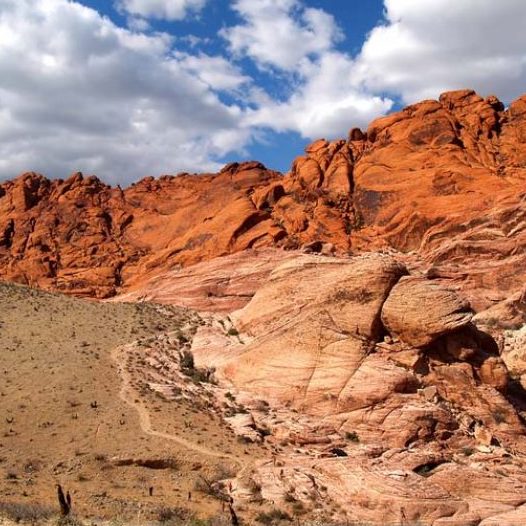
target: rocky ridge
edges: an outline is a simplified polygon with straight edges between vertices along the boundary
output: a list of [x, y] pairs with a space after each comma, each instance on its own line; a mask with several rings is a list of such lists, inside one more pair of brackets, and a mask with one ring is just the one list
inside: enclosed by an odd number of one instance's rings
[[494, 97], [483, 98], [469, 90], [445, 93], [436, 101], [424, 101], [372, 122], [365, 133], [353, 128], [347, 140], [317, 141], [306, 148], [305, 155], [298, 157], [284, 176], [256, 162], [230, 164], [217, 174], [165, 176], [158, 179], [146, 178], [126, 189], [108, 187], [96, 178], [75, 174], [65, 181], [51, 180], [32, 172], [0, 185], [0, 278], [90, 297], [108, 297], [140, 287], [147, 279], [171, 269], [251, 248], [270, 247], [299, 248], [307, 244], [330, 243], [338, 253], [367, 250], [395, 250], [413, 257], [437, 279], [454, 280], [479, 308], [519, 291], [523, 285], [514, 270], [525, 263], [526, 137], [526, 97], [521, 97], [506, 108]]

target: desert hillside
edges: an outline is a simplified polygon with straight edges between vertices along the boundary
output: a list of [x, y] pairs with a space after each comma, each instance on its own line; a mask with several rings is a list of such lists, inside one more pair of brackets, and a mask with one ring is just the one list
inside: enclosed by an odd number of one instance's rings
[[[135, 357], [128, 345], [137, 353], [145, 353], [152, 344], [168, 346], [176, 354], [190, 341], [202, 318], [184, 309], [161, 307], [144, 303], [130, 304], [89, 302], [10, 284], [0, 284], [0, 366], [2, 381], [0, 389], [1, 438], [0, 471], [0, 516], [5, 512], [15, 517], [35, 518], [38, 525], [58, 513], [55, 484], [60, 483], [71, 492], [76, 515], [123, 520], [152, 520], [170, 516], [169, 510], [185, 509], [187, 514], [213, 515], [221, 510], [220, 501], [194, 488], [204, 481], [237, 473], [244, 458], [257, 458], [260, 453], [249, 444], [241, 444], [212, 411], [183, 393], [169, 403], [156, 391], [144, 388], [150, 372], [142, 354]], [[129, 374], [129, 384], [125, 390], [122, 374]], [[147, 421], [138, 417], [142, 414], [150, 415]], [[149, 497], [149, 487], [153, 487], [153, 496]]]

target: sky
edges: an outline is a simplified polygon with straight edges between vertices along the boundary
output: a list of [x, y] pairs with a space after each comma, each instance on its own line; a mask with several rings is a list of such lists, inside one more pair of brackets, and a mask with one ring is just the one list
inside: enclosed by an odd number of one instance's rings
[[441, 92], [453, 89], [474, 88], [483, 96], [495, 94], [507, 104], [526, 91], [526, 1], [520, 0], [68, 0], [0, 0], [0, 179], [10, 179], [26, 171], [36, 171], [53, 178], [64, 178], [76, 171], [93, 174], [110, 183], [126, 185], [148, 175], [216, 171], [229, 162], [255, 159], [274, 169], [285, 171], [308, 143], [316, 139], [345, 137], [351, 127], [366, 128], [370, 120], [420, 100], [438, 97]]

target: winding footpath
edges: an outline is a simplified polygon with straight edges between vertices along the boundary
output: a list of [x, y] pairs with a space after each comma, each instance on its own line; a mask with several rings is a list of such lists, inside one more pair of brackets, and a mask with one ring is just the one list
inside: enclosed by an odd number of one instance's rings
[[132, 343], [117, 347], [112, 350], [111, 356], [118, 368], [118, 372], [121, 378], [122, 384], [119, 392], [119, 396], [122, 401], [131, 407], [138, 413], [141, 430], [146, 434], [172, 441], [188, 449], [209, 457], [228, 460], [232, 461], [236, 464], [244, 471], [248, 466], [240, 460], [240, 458], [229, 454], [216, 451], [176, 435], [155, 430], [152, 425], [149, 412], [142, 402], [136, 400], [135, 392], [131, 383], [131, 377], [125, 366], [125, 355], [136, 345], [136, 341]]

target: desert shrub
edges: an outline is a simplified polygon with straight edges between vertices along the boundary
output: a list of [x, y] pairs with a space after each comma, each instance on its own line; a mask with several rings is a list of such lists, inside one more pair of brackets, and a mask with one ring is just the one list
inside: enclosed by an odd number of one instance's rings
[[506, 422], [506, 415], [502, 410], [498, 409], [497, 409], [493, 412], [493, 416], [496, 423], [502, 423]]
[[340, 289], [333, 294], [330, 299], [335, 302], [350, 302], [362, 304], [368, 303], [374, 299], [374, 293], [364, 288], [361, 288], [356, 290]]
[[184, 334], [180, 333], [177, 334], [177, 338], [179, 342], [179, 343], [183, 345], [189, 343], [190, 341]]
[[65, 517], [60, 517], [57, 522], [57, 526], [84, 526], [84, 523], [73, 517], [69, 516]]
[[254, 409], [255, 409], [262, 412], [267, 413], [270, 411], [270, 406], [268, 402], [265, 400], [259, 399], [255, 401]]
[[199, 477], [195, 482], [194, 486], [194, 490], [207, 495], [211, 496], [220, 500], [227, 500], [227, 496], [222, 490], [216, 483], [217, 481], [203, 477]]
[[284, 498], [285, 502], [293, 503], [297, 501], [297, 500], [294, 493], [294, 490], [295, 489], [291, 488], [284, 494]]
[[251, 502], [262, 503], [264, 499], [263, 500], [262, 491], [262, 487], [260, 483], [255, 480], [251, 478], [250, 478], [248, 482], [248, 486], [250, 490], [252, 495], [250, 500]]
[[55, 513], [53, 509], [38, 504], [32, 503], [8, 502], [0, 502], [0, 516], [3, 516], [16, 522], [24, 522], [36, 524], [40, 524], [51, 517]]
[[303, 503], [299, 501], [297, 501], [292, 504], [292, 508], [295, 515], [302, 515], [306, 513], [307, 511]]
[[231, 526], [230, 520], [224, 516], [220, 516], [207, 519], [192, 518], [184, 522], [180, 523], [175, 523], [179, 526]]
[[237, 472], [225, 465], [220, 465], [209, 479], [201, 475], [196, 481], [194, 487], [195, 490], [221, 500], [228, 500], [228, 495], [225, 493], [222, 481], [233, 477]]
[[203, 382], [211, 383], [215, 383], [214, 375], [215, 369], [213, 368], [201, 368], [195, 367], [195, 364], [193, 355], [189, 350], [184, 350], [181, 356], [181, 369], [183, 373], [192, 379], [196, 383]]
[[194, 518], [194, 514], [191, 510], [181, 507], [168, 507], [164, 506], [159, 508], [156, 513], [158, 521], [164, 525], [173, 524], [180, 524], [188, 521]]
[[353, 442], [354, 442], [358, 443], [360, 440], [358, 435], [356, 432], [352, 431], [353, 432], [346, 432], [345, 434], [345, 438]]
[[424, 464], [423, 464], [414, 468], [413, 471], [419, 475], [424, 477], [428, 477], [432, 473], [434, 469], [438, 467], [443, 462], [429, 462]]
[[256, 521], [262, 524], [271, 525], [278, 524], [283, 521], [289, 521], [287, 522], [293, 521], [289, 514], [282, 510], [277, 509], [273, 509], [272, 511], [259, 513], [256, 517]]
[[193, 354], [190, 351], [186, 350], [182, 352], [181, 363], [181, 368], [184, 370], [191, 370], [195, 369], [195, 366]]
[[235, 336], [239, 335], [239, 331], [234, 327], [232, 327], [228, 330], [227, 334], [230, 336]]

